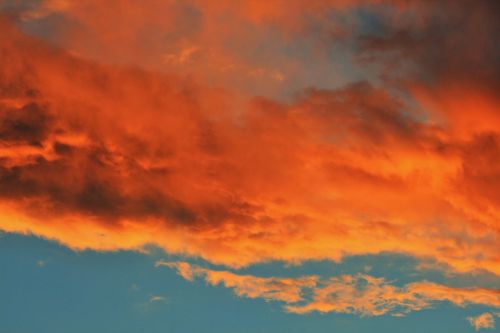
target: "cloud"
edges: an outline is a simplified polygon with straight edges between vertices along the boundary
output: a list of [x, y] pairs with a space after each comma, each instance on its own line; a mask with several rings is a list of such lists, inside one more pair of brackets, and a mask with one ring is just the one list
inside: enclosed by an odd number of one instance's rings
[[[479, 268], [500, 272], [498, 252], [499, 168], [498, 99], [486, 86], [496, 87], [495, 68], [488, 37], [494, 27], [486, 1], [475, 7], [461, 38], [450, 38], [456, 31], [447, 27], [464, 18], [464, 1], [450, 7], [450, 16], [436, 18], [436, 6], [410, 4], [389, 12], [393, 26], [385, 27], [382, 36], [363, 36], [360, 41], [367, 55], [396, 53], [416, 65], [423, 77], [400, 70], [412, 87], [411, 93], [425, 108], [424, 116], [388, 89], [364, 82], [333, 89], [302, 90], [294, 101], [285, 104], [262, 97], [236, 104], [234, 92], [208, 88], [180, 77], [155, 72], [116, 66], [105, 55], [86, 61], [20, 32], [14, 24], [4, 21], [1, 27], [3, 33], [1, 78], [0, 173], [2, 216], [0, 224], [3, 230], [34, 233], [57, 240], [76, 249], [135, 249], [152, 242], [171, 252], [189, 254], [234, 267], [274, 259], [296, 262], [311, 259], [341, 260], [342, 256], [389, 251], [434, 258], [462, 271]], [[233, 11], [255, 25], [275, 24], [294, 35], [306, 31], [300, 13], [330, 6], [327, 1], [318, 7], [295, 1], [288, 12], [280, 13], [278, 5], [247, 5], [249, 10], [239, 11], [226, 2], [219, 8], [194, 6], [164, 5], [173, 18], [190, 16], [193, 24], [223, 11]], [[62, 12], [82, 23], [83, 30], [69, 32], [68, 38], [80, 41], [81, 33], [108, 31], [113, 25], [93, 18], [94, 9], [105, 10], [99, 3], [90, 1], [74, 7], [62, 2], [44, 2], [43, 10], [29, 20]], [[132, 22], [126, 29], [102, 35], [104, 40], [89, 40], [109, 48], [109, 54], [126, 54], [141, 48], [121, 42], [143, 40], [129, 37], [140, 32], [144, 22], [131, 2], [124, 2], [120, 12]], [[153, 30], [180, 36], [173, 55], [179, 56], [202, 40], [198, 50], [186, 52], [186, 61], [199, 56], [207, 49], [203, 25], [199, 32], [158, 23]], [[463, 50], [465, 40], [477, 43], [458, 58], [449, 56], [457, 46]], [[126, 59], [148, 59], [150, 48]], [[413, 21], [398, 20], [415, 11], [421, 15]], [[152, 6], [144, 9], [153, 15], [159, 8]], [[478, 69], [472, 77], [467, 76], [470, 68]], [[157, 36], [149, 30], [144, 35]], [[157, 54], [171, 54], [162, 49]]]
[[[27, 4], [14, 1], [0, 9], [18, 16], [17, 22], [24, 30], [47, 39], [52, 43], [77, 55], [103, 63], [133, 65], [165, 73], [175, 73], [188, 76], [193, 79], [236, 88], [240, 94], [263, 94], [267, 96], [293, 92], [299, 82], [312, 80], [311, 76], [320, 77], [329, 76], [323, 80], [341, 82], [353, 75], [344, 70], [351, 64], [346, 56], [337, 53], [334, 67], [329, 58], [329, 53], [320, 46], [335, 38], [342, 38], [350, 29], [350, 24], [331, 20], [332, 15], [349, 16], [345, 12], [360, 1], [321, 1], [313, 3], [302, 1], [275, 1], [271, 4], [258, 3], [254, 1], [220, 1], [216, 3], [196, 0], [184, 1], [148, 1], [139, 3], [129, 0], [112, 0], [106, 3], [95, 0], [78, 1], [40, 0]], [[315, 66], [310, 66], [310, 56], [315, 56]]]
[[[385, 279], [364, 274], [344, 275], [327, 278], [321, 278], [317, 276], [304, 276], [296, 278], [260, 277], [249, 275], [241, 275], [225, 271], [212, 270], [184, 262], [172, 262], [158, 261], [156, 267], [164, 266], [175, 269], [184, 278], [190, 281], [201, 278], [211, 285], [222, 285], [233, 290], [237, 296], [249, 298], [262, 298], [268, 301], [279, 301], [284, 303], [284, 309], [288, 312], [299, 314], [314, 312], [328, 313], [330, 312], [355, 314], [363, 316], [378, 316], [387, 314], [395, 316], [402, 316], [411, 312], [431, 308], [435, 303], [445, 301], [460, 307], [477, 304], [500, 308], [500, 290], [475, 288], [454, 288], [426, 281], [411, 283], [401, 287], [393, 285]], [[471, 323], [482, 322], [486, 320], [481, 316], [477, 318], [468, 318]]]
[[500, 24], [494, 19], [500, 8], [497, 2], [460, 0], [452, 2], [426, 2], [410, 1], [408, 6], [396, 11], [387, 11], [379, 14], [379, 22], [391, 22], [381, 26], [379, 30], [365, 33], [359, 37], [360, 52], [358, 56], [368, 62], [385, 68], [381, 74], [382, 78], [399, 86], [407, 86], [426, 111], [430, 121], [443, 124], [457, 138], [468, 139], [483, 132], [497, 132], [496, 123], [500, 120], [497, 108], [499, 101], [496, 91], [500, 85], [500, 67], [495, 59], [498, 52], [493, 41]]
[[158, 302], [160, 303], [164, 303], [166, 302], [166, 298], [164, 296], [156, 295], [152, 295], [149, 300], [150, 303], [154, 303]]
[[247, 275], [240, 275], [225, 271], [218, 271], [207, 269], [184, 262], [171, 262], [157, 261], [156, 267], [164, 266], [175, 269], [184, 278], [189, 281], [193, 281], [198, 277], [202, 277], [210, 284], [214, 286], [221, 284], [228, 288], [232, 288], [237, 296], [251, 298], [262, 298], [266, 300], [276, 300], [288, 303], [294, 303], [302, 300], [302, 290], [306, 288], [311, 288], [316, 285], [318, 277], [314, 276], [310, 276], [299, 278], [264, 278]]
[[477, 331], [481, 329], [494, 328], [495, 326], [495, 321], [494, 316], [490, 313], [487, 312], [474, 317], [471, 316], [466, 318], [469, 322], [475, 329]]
[[[322, 312], [353, 313], [361, 315], [375, 316], [389, 314], [396, 316], [400, 316], [413, 311], [417, 311], [432, 307], [434, 303], [446, 301], [456, 306], [462, 307], [472, 304], [479, 304], [494, 307], [500, 307], [500, 295], [498, 290], [475, 288], [467, 289], [453, 288], [429, 282], [417, 282], [408, 284], [403, 287], [396, 287], [391, 285], [383, 279], [365, 275], [357, 276], [344, 276], [340, 278], [333, 278], [323, 287], [315, 291], [311, 302], [303, 305], [290, 305], [285, 308], [291, 312], [302, 314], [314, 311]], [[359, 288], [360, 284], [365, 286]]]
[[[436, 259], [459, 271], [485, 269], [498, 274], [500, 270], [498, 216], [498, 169], [499, 133], [489, 126], [464, 137], [445, 125], [427, 121], [416, 107], [391, 93], [389, 89], [366, 82], [353, 83], [336, 89], [304, 89], [293, 101], [286, 103], [260, 97], [242, 100], [229, 89], [215, 89], [178, 76], [85, 60], [23, 33], [6, 19], [1, 24], [4, 40], [1, 46], [0, 60], [9, 66], [0, 67], [0, 207], [0, 229], [12, 232], [32, 233], [61, 242], [75, 249], [115, 250], [120, 249], [140, 249], [147, 244], [155, 244], [169, 252], [198, 256], [215, 263], [238, 267], [268, 260], [295, 262], [313, 259], [340, 260], [347, 255], [393, 252]], [[464, 107], [472, 107], [465, 96]], [[446, 115], [448, 110], [435, 106]]]
[[[0, 65], [0, 230], [43, 236], [78, 250], [142, 250], [152, 244], [174, 254], [188, 255], [233, 268], [274, 260], [296, 263], [312, 260], [341, 260], [347, 256], [396, 252], [436, 263], [436, 267], [459, 272], [486, 270], [499, 276], [500, 149], [497, 47], [492, 42], [498, 30], [498, 5], [490, 1], [423, 2], [419, 1], [285, 1], [258, 2], [252, 1], [157, 1], [141, 3], [125, 0], [46, 1], [2, 3]], [[209, 269], [183, 262], [160, 262], [156, 265], [172, 267], [186, 280], [204, 279], [210, 285], [222, 285], [241, 297], [281, 302], [285, 311], [293, 313], [348, 313], [362, 316], [403, 315], [445, 302], [461, 307], [479, 305], [500, 308], [499, 291], [480, 287], [458, 288], [421, 280], [403, 286], [366, 273], [377, 270], [367, 265], [364, 274], [332, 276], [262, 277]], [[476, 329], [494, 325], [492, 313], [467, 318]], [[144, 307], [164, 300], [161, 295], [152, 295]]]

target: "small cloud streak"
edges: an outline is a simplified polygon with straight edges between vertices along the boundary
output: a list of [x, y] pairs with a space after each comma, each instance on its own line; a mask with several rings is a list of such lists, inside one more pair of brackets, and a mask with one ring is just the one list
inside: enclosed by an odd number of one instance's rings
[[221, 284], [227, 288], [232, 289], [237, 296], [251, 298], [262, 298], [268, 301], [275, 300], [281, 301], [287, 303], [294, 303], [302, 300], [302, 290], [308, 288], [312, 288], [316, 285], [318, 277], [314, 276], [309, 276], [301, 278], [267, 278], [257, 277], [250, 275], [240, 275], [225, 271], [219, 271], [211, 270], [197, 266], [184, 262], [173, 262], [157, 261], [156, 267], [164, 266], [175, 269], [183, 278], [189, 281], [194, 281], [196, 277], [200, 277], [204, 278], [206, 282], [213, 286]]
[[[226, 271], [213, 270], [183, 262], [172, 262], [158, 261], [155, 266], [159, 267], [164, 266], [175, 269], [179, 275], [190, 281], [201, 278], [211, 285], [222, 285], [233, 290], [236, 296], [250, 298], [261, 298], [267, 301], [279, 301], [285, 303], [284, 308], [287, 312], [302, 314], [313, 312], [330, 313], [330, 312], [355, 314], [362, 316], [378, 316], [382, 315], [403, 316], [408, 313], [430, 308], [436, 303], [446, 301], [456, 306], [463, 307], [470, 305], [484, 305], [500, 309], [500, 290], [476, 288], [455, 288], [426, 281], [411, 283], [401, 287], [395, 286], [384, 279], [365, 274], [345, 275], [327, 278], [321, 278], [317, 276], [306, 276], [295, 278], [269, 277], [259, 277], [251, 275], [241, 275]], [[480, 318], [478, 322], [484, 322], [485, 318]]]
[[162, 303], [166, 302], [166, 298], [164, 296], [156, 295], [152, 295], [149, 300], [150, 303], [154, 303], [158, 302]]

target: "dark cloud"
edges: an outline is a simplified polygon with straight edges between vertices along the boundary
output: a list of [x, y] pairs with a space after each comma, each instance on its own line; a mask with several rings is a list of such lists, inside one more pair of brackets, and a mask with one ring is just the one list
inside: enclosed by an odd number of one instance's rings
[[11, 109], [0, 106], [0, 140], [8, 142], [25, 142], [32, 145], [40, 145], [42, 141], [46, 138], [50, 131], [49, 127], [51, 124], [51, 117], [46, 111], [44, 107], [34, 103], [30, 103], [18, 109]]
[[336, 140], [345, 144], [349, 142], [366, 144], [383, 147], [387, 143], [396, 142], [414, 145], [426, 139], [426, 132], [432, 129], [418, 119], [419, 115], [413, 112], [402, 101], [390, 95], [383, 89], [377, 88], [367, 82], [360, 82], [335, 90], [308, 89], [300, 98], [297, 105], [304, 108], [311, 117], [316, 119], [325, 125], [326, 135], [331, 135], [330, 140]]
[[[374, 34], [365, 34], [360, 37], [361, 54], [363, 58], [384, 62], [391, 70], [393, 75], [399, 76], [406, 80], [409, 73], [417, 78], [431, 84], [437, 80], [449, 79], [486, 80], [498, 86], [500, 74], [500, 65], [499, 60], [500, 52], [496, 38], [500, 29], [500, 24], [498, 18], [500, 14], [500, 6], [497, 1], [479, 0], [480, 1], [460, 0], [458, 1], [431, 1], [421, 2], [417, 1], [409, 2], [407, 6], [395, 11], [385, 11], [379, 15], [387, 22], [381, 32]], [[412, 70], [408, 73], [408, 64]]]

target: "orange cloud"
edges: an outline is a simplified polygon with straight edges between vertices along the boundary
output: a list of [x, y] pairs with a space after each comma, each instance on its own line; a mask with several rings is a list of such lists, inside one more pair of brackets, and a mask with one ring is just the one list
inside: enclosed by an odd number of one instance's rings
[[475, 317], [469, 316], [471, 317], [467, 317], [467, 319], [471, 325], [475, 328], [476, 331], [481, 330], [479, 329], [494, 328], [495, 326], [495, 320], [492, 314], [490, 313], [484, 313]]
[[[476, 288], [467, 289], [453, 288], [429, 282], [423, 282], [411, 283], [401, 288], [390, 285], [384, 279], [363, 275], [357, 276], [343, 276], [339, 278], [332, 278], [321, 287], [314, 291], [313, 300], [303, 305], [289, 305], [285, 307], [288, 311], [301, 314], [314, 311], [323, 312], [356, 313], [362, 315], [376, 316], [387, 314], [398, 316], [414, 311], [418, 311], [430, 307], [437, 302], [447, 301], [457, 306], [463, 307], [472, 304], [479, 304], [494, 307], [500, 307], [500, 292], [496, 290]], [[366, 284], [360, 290], [359, 283]]]
[[216, 285], [223, 284], [225, 287], [233, 289], [237, 296], [251, 298], [262, 298], [266, 300], [278, 300], [287, 303], [294, 303], [302, 300], [302, 290], [306, 288], [312, 288], [317, 284], [318, 277], [314, 276], [310, 276], [299, 278], [265, 278], [248, 275], [240, 275], [225, 271], [217, 271], [207, 269], [184, 262], [168, 262], [160, 261], [156, 263], [156, 267], [165, 266], [171, 268], [176, 269], [181, 276], [187, 280], [192, 281], [197, 277], [202, 277], [211, 285]]
[[[210, 89], [198, 75], [191, 79], [154, 70], [114, 65], [107, 57], [87, 60], [26, 35], [6, 19], [1, 22], [0, 71], [0, 229], [12, 232], [33, 233], [79, 249], [139, 249], [152, 243], [170, 252], [201, 257], [212, 262], [238, 267], [269, 260], [296, 262], [312, 259], [340, 260], [349, 255], [393, 252], [434, 259], [461, 271], [484, 269], [500, 275], [499, 180], [500, 134], [496, 125], [498, 98], [478, 83], [490, 79], [488, 73], [469, 82], [457, 79], [456, 85], [439, 85], [433, 89], [411, 76], [411, 94], [419, 103], [418, 107], [394, 95], [391, 90], [362, 81], [336, 89], [306, 89], [288, 103], [262, 98], [245, 99], [229, 86]], [[116, 2], [119, 13], [136, 18], [123, 30], [113, 28], [117, 34], [102, 34], [102, 43], [138, 53], [135, 60], [145, 59], [141, 49], [124, 42], [139, 40], [128, 35], [142, 29], [144, 19], [135, 15], [140, 8], [128, 2]], [[92, 20], [95, 2], [75, 3], [78, 8], [54, 6], [87, 24], [85, 31], [105, 32], [123, 22]], [[444, 83], [457, 76], [456, 65], [435, 71]], [[407, 51], [424, 69], [435, 68], [420, 53]], [[179, 41], [182, 47], [200, 47], [183, 60], [187, 63], [206, 47]], [[145, 7], [143, 16], [157, 18], [156, 8]], [[164, 20], [164, 32], [179, 26]], [[275, 11], [255, 9], [255, 16]], [[86, 40], [75, 31], [75, 43]], [[207, 37], [223, 38], [206, 30]], [[467, 301], [467, 295], [451, 302]], [[467, 56], [467, 62], [474, 60], [475, 53]], [[391, 40], [391, 48], [402, 43]], [[368, 48], [377, 48], [375, 39]]]
[[[181, 276], [188, 280], [193, 281], [197, 276], [202, 278], [212, 285], [222, 284], [226, 287], [232, 289], [237, 296], [251, 298], [262, 298], [266, 300], [280, 301], [287, 304], [283, 307], [286, 311], [298, 314], [303, 314], [315, 311], [325, 313], [329, 312], [358, 314], [364, 316], [378, 316], [386, 314], [401, 316], [410, 312], [430, 308], [434, 303], [445, 301], [461, 307], [471, 304], [480, 304], [500, 308], [500, 290], [473, 288], [453, 288], [429, 282], [423, 282], [411, 283], [403, 287], [396, 287], [383, 279], [363, 274], [353, 275], [344, 275], [321, 280], [318, 276], [305, 276], [297, 278], [281, 278], [271, 277], [265, 278], [248, 275], [240, 275], [225, 271], [218, 271], [204, 268], [184, 262], [170, 262], [158, 261], [155, 266], [164, 266], [176, 269]], [[479, 322], [484, 324], [485, 320], [482, 316], [474, 319], [474, 323]]]

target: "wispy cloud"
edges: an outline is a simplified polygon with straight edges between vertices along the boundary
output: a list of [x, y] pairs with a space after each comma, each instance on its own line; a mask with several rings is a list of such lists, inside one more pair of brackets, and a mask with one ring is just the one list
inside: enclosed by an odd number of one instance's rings
[[[401, 287], [395, 286], [385, 279], [365, 274], [345, 275], [323, 278], [316, 276], [305, 276], [297, 278], [267, 277], [259, 277], [251, 275], [241, 275], [226, 271], [213, 270], [183, 262], [172, 262], [158, 261], [155, 266], [159, 267], [164, 266], [175, 269], [181, 276], [190, 281], [201, 278], [211, 285], [222, 285], [233, 290], [237, 296], [249, 298], [260, 298], [270, 301], [279, 301], [285, 303], [284, 309], [289, 312], [299, 314], [313, 312], [330, 313], [349, 313], [364, 316], [376, 316], [385, 315], [402, 316], [408, 313], [429, 308], [439, 302], [448, 302], [456, 306], [463, 307], [470, 305], [484, 305], [500, 309], [500, 290], [476, 288], [455, 288], [426, 281], [410, 283]], [[491, 318], [489, 314], [484, 318], [480, 317], [473, 319], [482, 325]]]

